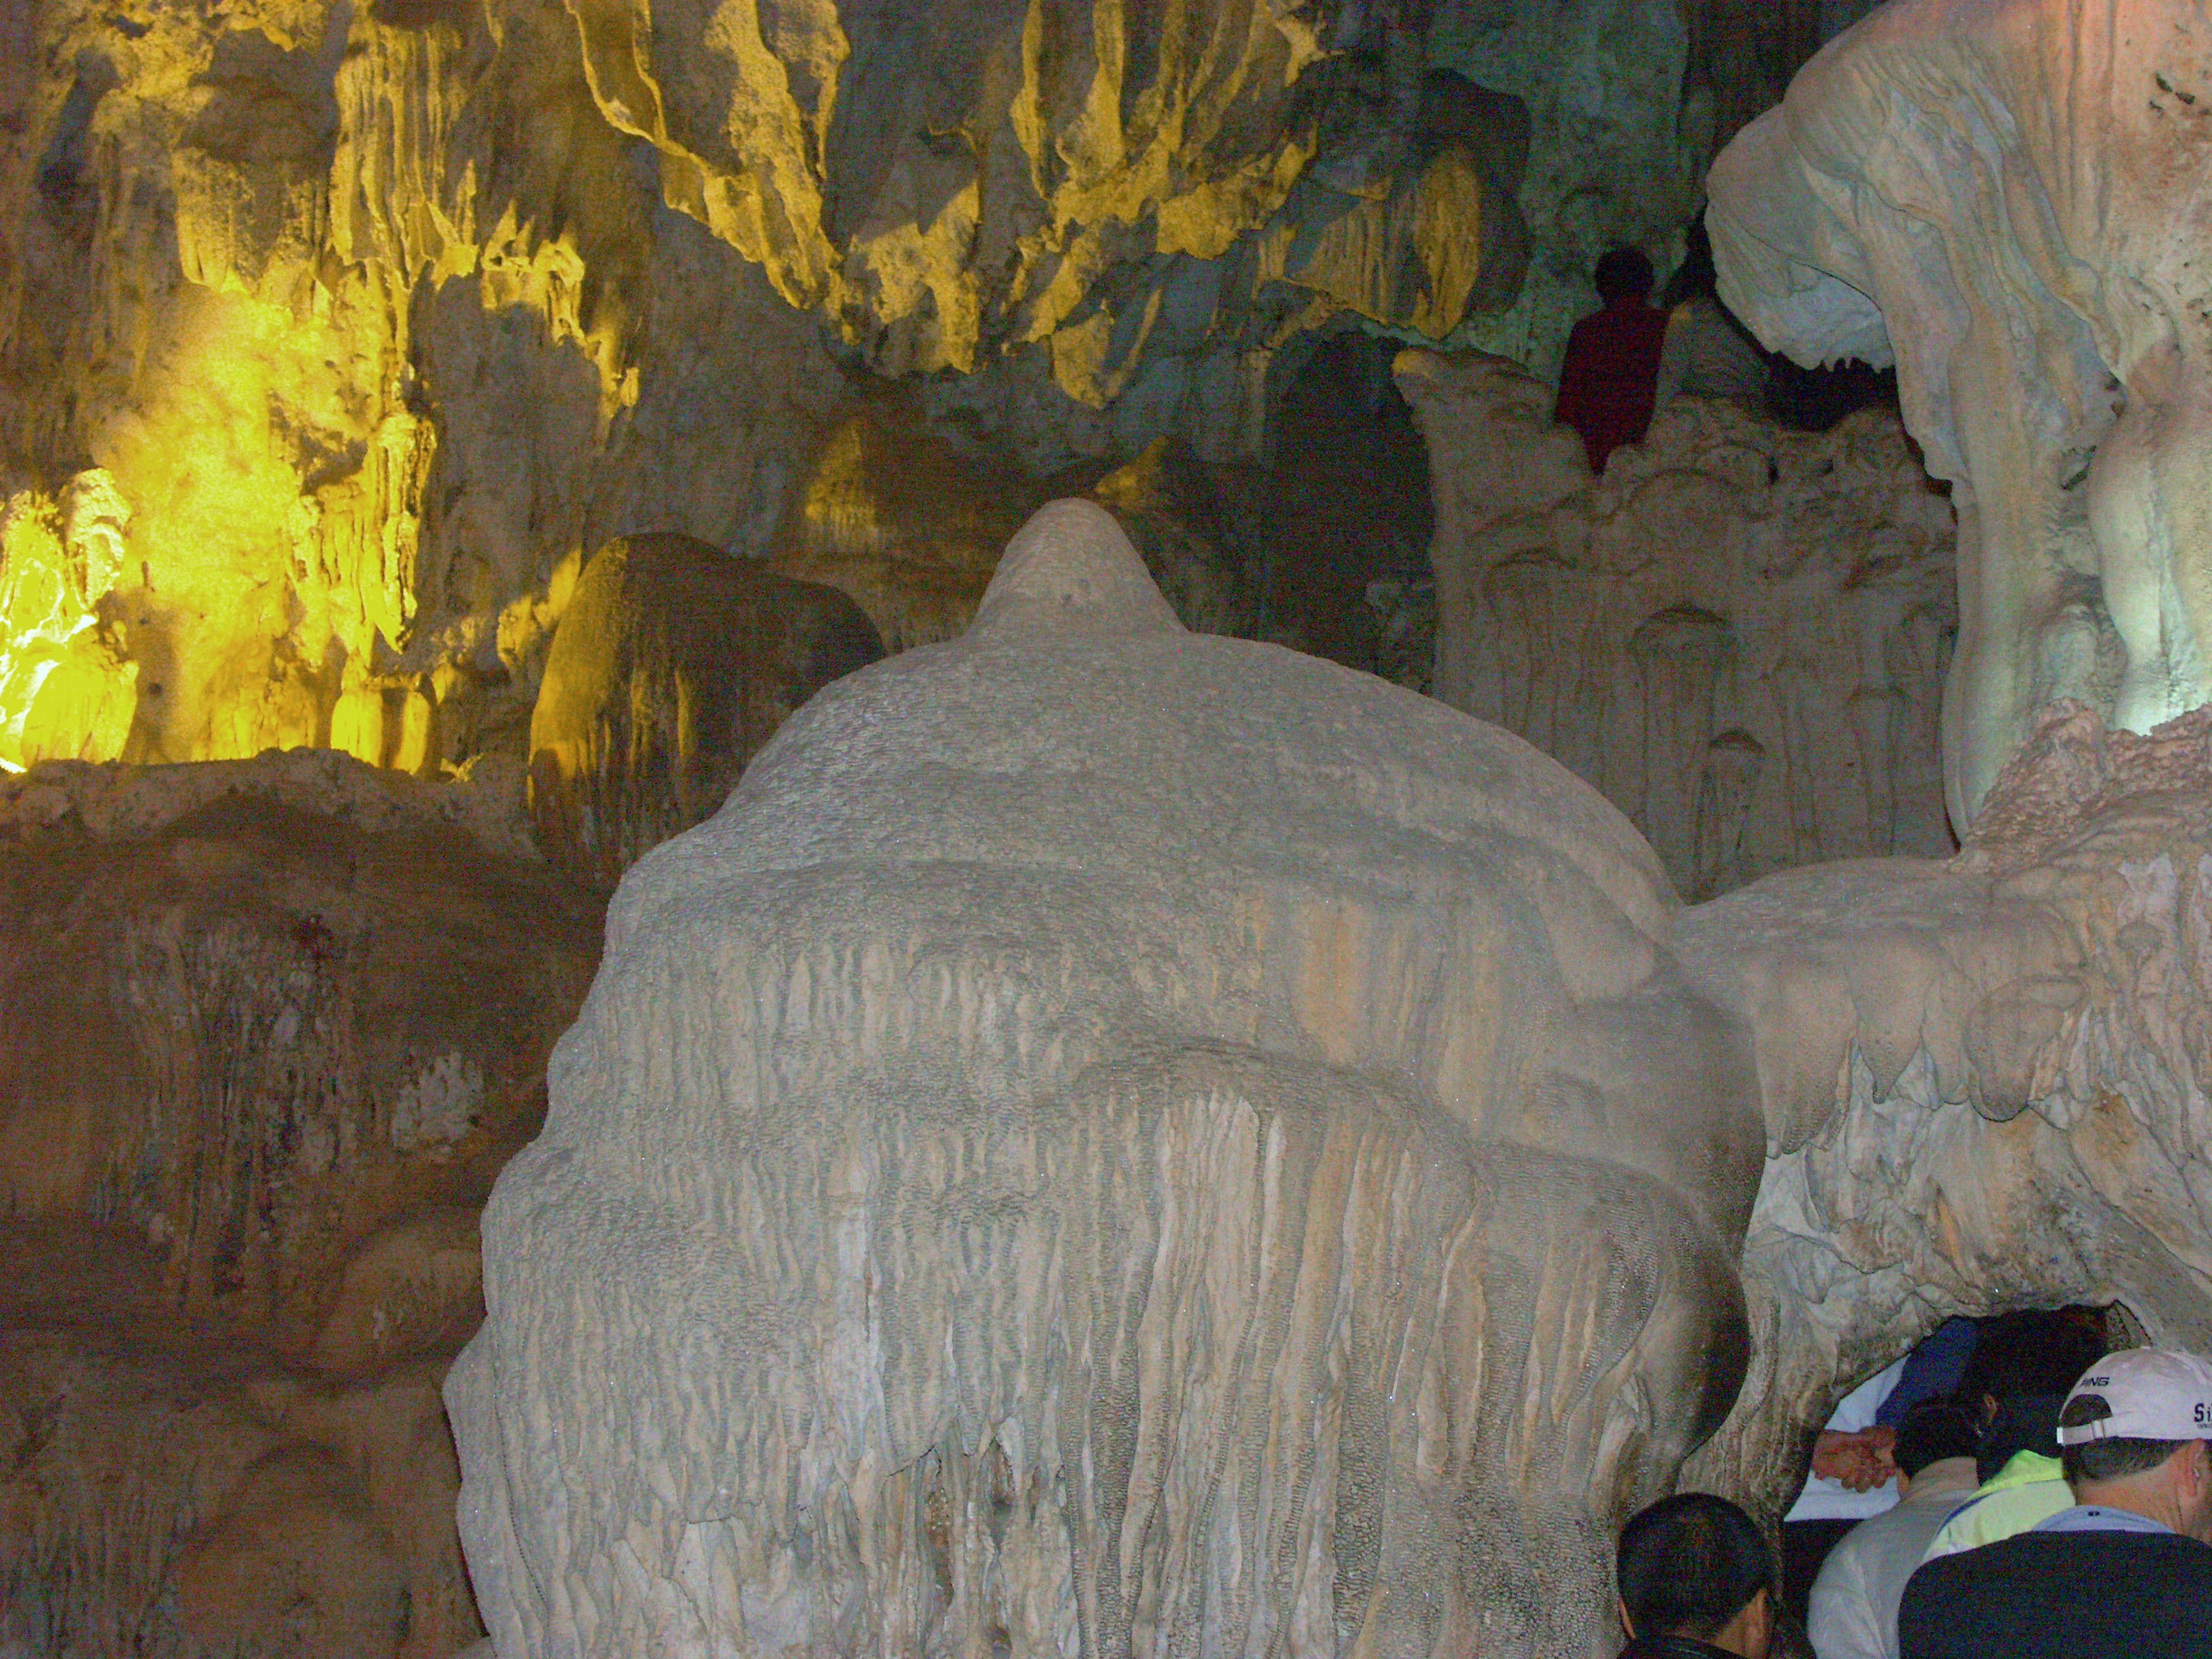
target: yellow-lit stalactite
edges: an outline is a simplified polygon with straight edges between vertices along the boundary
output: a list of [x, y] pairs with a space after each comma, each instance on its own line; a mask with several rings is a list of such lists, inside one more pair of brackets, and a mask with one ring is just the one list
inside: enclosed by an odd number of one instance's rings
[[0, 515], [0, 766], [15, 770], [45, 758], [108, 759], [120, 753], [130, 730], [136, 699], [137, 666], [120, 659], [100, 624], [98, 605], [112, 592], [121, 571], [127, 510], [109, 475], [95, 471], [79, 476], [58, 503], [28, 491], [13, 497]]

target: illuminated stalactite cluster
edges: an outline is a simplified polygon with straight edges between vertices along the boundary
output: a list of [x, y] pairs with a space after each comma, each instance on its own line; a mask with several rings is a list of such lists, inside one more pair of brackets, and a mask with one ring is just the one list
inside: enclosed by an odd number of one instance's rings
[[98, 758], [118, 753], [128, 732], [136, 692], [137, 665], [119, 660], [99, 629], [98, 608], [112, 592], [123, 572], [122, 537], [128, 514], [107, 474], [95, 470], [79, 475], [59, 505], [27, 494], [15, 496], [0, 516], [0, 768], [20, 770], [27, 757], [52, 753], [70, 744]]
[[[653, 516], [726, 545], [759, 541], [759, 476], [783, 477], [836, 372], [755, 272], [655, 204], [656, 181], [592, 106], [568, 15], [557, 7], [152, 9], [129, 18], [53, 5], [40, 15], [15, 116], [27, 138], [0, 205], [7, 271], [0, 299], [0, 493], [9, 501], [10, 678], [0, 696], [10, 764], [42, 757], [197, 759], [325, 744], [380, 765], [423, 771], [520, 741], [559, 580], [611, 520]], [[742, 389], [733, 457], [702, 465], [653, 428], [701, 423], [714, 384]], [[101, 591], [83, 591], [80, 500], [112, 496], [120, 544]], [[65, 645], [136, 696], [92, 708], [44, 659]], [[74, 569], [60, 612], [34, 595], [47, 566]], [[641, 380], [675, 358], [660, 405], [641, 408]], [[690, 498], [664, 485], [663, 466], [694, 481]], [[40, 708], [21, 695], [39, 674]]]
[[[926, 410], [1035, 473], [1127, 461], [1166, 437], [1213, 464], [1272, 459], [1270, 420], [1314, 331], [1349, 323], [1434, 339], [1502, 325], [1541, 353], [1573, 304], [1589, 238], [1656, 234], [1686, 211], [1701, 141], [1679, 120], [1687, 38], [1674, 22], [1623, 46], [1593, 28], [1553, 51], [1537, 6], [1440, 7], [1422, 24], [1369, 4], [1049, 3], [889, 10], [828, 0], [750, 6], [244, 1], [220, 8], [53, 0], [16, 12], [1, 80], [0, 488], [18, 520], [59, 525], [79, 477], [100, 471], [128, 513], [122, 568], [77, 646], [136, 672], [128, 719], [79, 710], [8, 754], [184, 759], [327, 744], [382, 765], [428, 771], [520, 749], [566, 570], [614, 535], [671, 530], [744, 556], [768, 549], [829, 428], [880, 378], [920, 377]], [[1641, 65], [1617, 97], [1576, 91], [1626, 50]], [[1542, 301], [1510, 313], [1527, 269]]]

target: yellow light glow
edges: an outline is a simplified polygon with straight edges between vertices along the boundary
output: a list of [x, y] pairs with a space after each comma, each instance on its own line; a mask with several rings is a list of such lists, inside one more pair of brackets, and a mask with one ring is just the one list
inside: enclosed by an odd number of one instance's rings
[[30, 491], [14, 496], [0, 514], [0, 764], [17, 772], [42, 757], [110, 759], [122, 748], [135, 707], [136, 667], [118, 661], [98, 633], [96, 607], [112, 591], [121, 568], [121, 538], [128, 515], [110, 477], [96, 471], [79, 477], [58, 502]]

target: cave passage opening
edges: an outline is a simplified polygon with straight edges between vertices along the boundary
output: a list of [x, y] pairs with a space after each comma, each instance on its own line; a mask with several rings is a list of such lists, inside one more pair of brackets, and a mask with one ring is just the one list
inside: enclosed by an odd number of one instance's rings
[[[1885, 1511], [1910, 1492], [1912, 1474], [1897, 1458], [1897, 1431], [1904, 1413], [1927, 1401], [1948, 1401], [1964, 1413], [1978, 1431], [1973, 1480], [1984, 1486], [2053, 1434], [2063, 1399], [2075, 1378], [2105, 1352], [2152, 1345], [2147, 1325], [2123, 1300], [2050, 1306], [2024, 1301], [1978, 1316], [1957, 1316], [1850, 1383], [1823, 1428], [1806, 1432], [1801, 1469], [1781, 1529], [1784, 1601], [1801, 1624], [1808, 1615], [1810, 1593], [1828, 1554], [1857, 1524]], [[1858, 1484], [1872, 1474], [1881, 1476], [1871, 1486]]]

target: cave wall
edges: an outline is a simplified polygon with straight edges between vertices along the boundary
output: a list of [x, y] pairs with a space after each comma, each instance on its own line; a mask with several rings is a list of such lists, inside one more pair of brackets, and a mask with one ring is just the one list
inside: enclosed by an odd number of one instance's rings
[[1211, 465], [1280, 465], [1275, 419], [1320, 332], [1348, 325], [1424, 341], [1506, 345], [1543, 369], [1587, 295], [1589, 258], [1622, 235], [1665, 246], [1687, 214], [1715, 135], [1711, 85], [1760, 86], [1759, 66], [1728, 68], [1726, 8], [1448, 2], [917, 7], [832, 0], [757, 7], [281, 0], [210, 8], [44, 0], [9, 9], [0, 160], [0, 764], [52, 757], [173, 761], [325, 744], [375, 763], [428, 773], [522, 750], [544, 651], [583, 559], [616, 535], [674, 531], [740, 556], [767, 552], [805, 503], [836, 434], [893, 384], [1000, 479], [1110, 471], [1164, 439]]
[[503, 836], [513, 825], [466, 784], [429, 785], [325, 752], [172, 768], [52, 765], [0, 782], [0, 1650], [42, 1656], [325, 1654], [354, 1659], [447, 1659], [480, 1632], [453, 1522], [459, 1479], [437, 1392], [440, 1379], [482, 1315], [477, 1218], [495, 1173], [543, 1121], [546, 1057], [580, 1004], [599, 951], [597, 908]]

